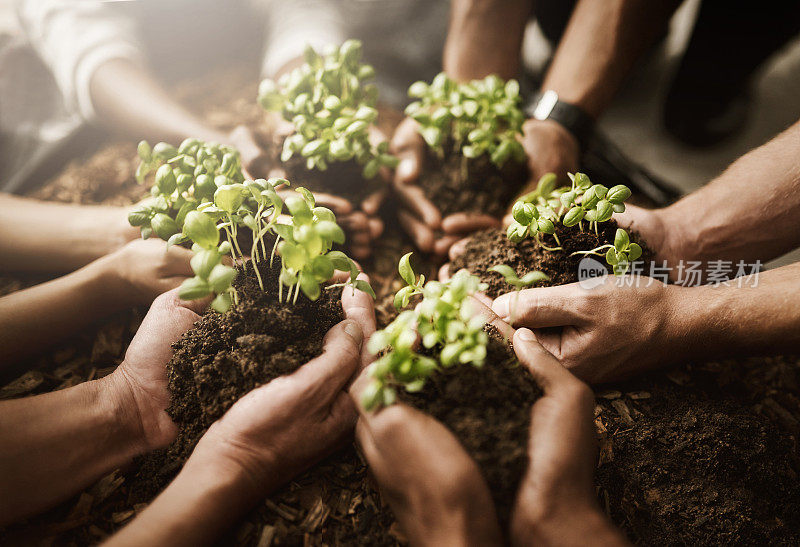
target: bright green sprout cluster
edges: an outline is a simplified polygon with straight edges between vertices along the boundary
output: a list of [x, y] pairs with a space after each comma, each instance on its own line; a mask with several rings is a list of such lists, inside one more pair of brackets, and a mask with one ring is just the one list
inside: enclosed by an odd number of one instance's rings
[[520, 134], [524, 116], [519, 107], [520, 98], [518, 81], [514, 80], [503, 82], [498, 76], [492, 75], [482, 79], [459, 84], [440, 72], [429, 85], [421, 80], [412, 84], [408, 92], [410, 97], [418, 99], [406, 108], [406, 113], [420, 124], [419, 132], [428, 145], [440, 155], [444, 155], [444, 145], [449, 142], [467, 158], [475, 158], [488, 153], [492, 163], [501, 168], [511, 157], [518, 162], [525, 161], [525, 152], [517, 138]]
[[[188, 138], [178, 149], [162, 142], [151, 148], [144, 140], [138, 145], [142, 164], [136, 173], [142, 177], [157, 169], [150, 197], [129, 213], [129, 223], [141, 227], [144, 239], [153, 233], [171, 245], [191, 241], [194, 254], [191, 264], [195, 276], [185, 281], [179, 291], [180, 298], [190, 300], [216, 295], [211, 306], [219, 312], [227, 311], [238, 298], [232, 284], [237, 270], [222, 263], [223, 255], [230, 255], [233, 264], [250, 256], [261, 290], [265, 287], [257, 264], [268, 259], [272, 263], [276, 250], [281, 254], [282, 267], [278, 290], [279, 300], [283, 302], [283, 286], [289, 288], [288, 301], [294, 291], [293, 302], [302, 290], [310, 300], [316, 300], [321, 293], [320, 285], [331, 278], [336, 268], [350, 273], [350, 285], [375, 295], [367, 283], [356, 279], [358, 268], [343, 252], [330, 250], [334, 243], [344, 243], [344, 233], [336, 223], [334, 212], [315, 205], [313, 195], [303, 188], [296, 189], [299, 195], [287, 197], [286, 204], [290, 216], [288, 225], [277, 223], [284, 208], [284, 201], [276, 190], [290, 184], [283, 178], [245, 180], [238, 155], [236, 149]], [[251, 246], [247, 255], [241, 248], [239, 237], [242, 226], [252, 232]], [[264, 239], [274, 233], [275, 243], [269, 253]], [[226, 239], [220, 243], [222, 232]]]
[[[399, 269], [402, 277], [409, 285], [401, 290], [403, 296], [396, 297], [395, 304], [407, 305], [412, 295], [421, 294], [423, 299], [415, 309], [401, 312], [396, 319], [384, 329], [374, 333], [368, 344], [369, 350], [376, 354], [389, 347], [387, 352], [368, 368], [368, 374], [371, 379], [362, 395], [362, 404], [368, 411], [380, 405], [390, 406], [396, 399], [396, 387], [401, 386], [408, 391], [413, 392], [421, 390], [430, 374], [440, 366], [448, 367], [460, 364], [471, 364], [478, 367], [484, 365], [489, 337], [484, 330], [485, 318], [475, 314], [470, 296], [487, 287], [478, 278], [463, 270], [458, 272], [447, 282], [429, 281], [425, 284], [423, 275], [417, 278], [410, 266], [409, 253], [401, 259]], [[422, 347], [438, 350], [439, 356], [438, 361], [417, 352], [417, 341], [419, 337]]]
[[377, 119], [377, 87], [368, 81], [375, 77], [373, 66], [361, 63], [362, 50], [360, 40], [347, 40], [341, 47], [329, 46], [321, 56], [309, 45], [305, 51], [305, 64], [282, 76], [277, 83], [268, 79], [261, 82], [258, 100], [264, 109], [281, 113], [284, 118], [293, 123], [296, 132], [285, 139], [281, 159], [285, 162], [298, 153], [306, 159], [307, 169], [326, 170], [328, 163], [352, 160], [363, 166], [363, 176], [369, 180], [377, 175], [381, 167], [396, 168], [398, 159], [388, 153], [388, 142], [374, 147], [369, 140], [369, 128]]
[[[626, 231], [622, 229], [617, 229], [615, 235], [614, 245], [607, 244], [588, 251], [579, 251], [572, 254], [580, 254], [585, 255], [592, 254], [605, 257], [607, 263], [612, 266], [615, 275], [621, 275], [628, 271], [630, 264], [638, 259], [642, 254], [642, 249], [637, 243], [631, 242]], [[605, 255], [599, 253], [606, 249]]]
[[[507, 238], [513, 242], [519, 242], [528, 237], [533, 237], [544, 248], [551, 251], [563, 250], [556, 234], [556, 224], [561, 223], [564, 227], [578, 226], [582, 231], [584, 220], [597, 235], [599, 224], [610, 220], [613, 214], [625, 211], [625, 201], [632, 193], [626, 185], [618, 185], [609, 189], [601, 184], [593, 184], [587, 175], [581, 173], [569, 174], [572, 185], [556, 188], [556, 176], [550, 172], [540, 179], [537, 189], [517, 201], [512, 208], [513, 221], [507, 229]], [[607, 256], [607, 261], [614, 269], [615, 274], [621, 275], [627, 271], [630, 262], [634, 261], [641, 256], [641, 249], [637, 244], [629, 242], [628, 234], [620, 229], [616, 233], [623, 232], [626, 243], [617, 254]], [[541, 235], [552, 235], [556, 243], [556, 247], [548, 247], [541, 240]], [[572, 254], [598, 254], [597, 251], [611, 246], [604, 246], [588, 251], [583, 251]]]
[[505, 264], [501, 264], [490, 267], [488, 271], [496, 272], [503, 276], [506, 282], [517, 290], [520, 290], [525, 287], [528, 287], [536, 283], [544, 281], [549, 281], [550, 277], [540, 271], [532, 271], [525, 274], [520, 279], [517, 275], [513, 268]]

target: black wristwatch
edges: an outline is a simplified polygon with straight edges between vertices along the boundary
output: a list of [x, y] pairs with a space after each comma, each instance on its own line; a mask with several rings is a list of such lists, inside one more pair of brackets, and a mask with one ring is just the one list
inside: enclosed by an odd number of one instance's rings
[[578, 106], [559, 100], [558, 94], [550, 89], [545, 91], [537, 93], [525, 108], [525, 112], [529, 117], [539, 120], [551, 120], [555, 121], [567, 129], [577, 140], [582, 150], [585, 150], [594, 129], [594, 121], [591, 116]]

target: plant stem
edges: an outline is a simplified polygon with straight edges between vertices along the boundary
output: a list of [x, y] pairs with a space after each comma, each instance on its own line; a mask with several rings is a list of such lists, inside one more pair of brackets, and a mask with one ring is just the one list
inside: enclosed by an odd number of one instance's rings
[[537, 232], [535, 239], [538, 244], [544, 249], [548, 251], [554, 252], [559, 250], [563, 251], [563, 249], [561, 246], [552, 248], [545, 245], [541, 240], [538, 233]]

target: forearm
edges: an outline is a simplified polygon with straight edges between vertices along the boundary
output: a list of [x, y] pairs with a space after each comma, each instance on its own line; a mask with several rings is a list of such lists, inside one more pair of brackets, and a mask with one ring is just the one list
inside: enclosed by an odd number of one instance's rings
[[112, 130], [131, 136], [136, 139], [147, 139], [153, 141], [164, 141], [176, 144], [188, 137], [194, 137], [209, 141], [223, 142], [226, 138], [224, 134], [204, 124], [200, 119], [173, 100], [148, 72], [135, 63], [121, 59], [114, 59], [100, 66], [92, 76], [90, 90], [93, 106], [103, 124]]
[[796, 248], [800, 243], [798, 220], [800, 216], [800, 121], [769, 142], [741, 157], [711, 183], [658, 213], [662, 217], [667, 236], [677, 258], [696, 261], [723, 260], [768, 261]]
[[724, 358], [728, 356], [754, 355], [766, 353], [795, 352], [800, 348], [800, 263], [729, 281], [729, 286], [704, 286], [690, 289], [677, 287], [673, 288], [680, 296], [680, 303], [674, 307], [675, 311], [671, 320], [681, 326], [674, 334], [675, 348], [685, 348], [679, 352], [686, 358]]
[[175, 479], [148, 507], [143, 513], [109, 540], [105, 545], [114, 546], [162, 545], [189, 546], [213, 543], [237, 518], [243, 514], [263, 495], [263, 491], [247, 477], [237, 465], [222, 460], [203, 457], [202, 450], [199, 445], [195, 452]]
[[444, 71], [455, 80], [463, 81], [480, 78], [494, 74], [506, 79], [517, 77], [520, 66], [521, 49], [524, 32], [533, 4], [528, 0], [454, 0], [451, 5], [451, 12], [448, 35], [444, 51]]
[[0, 402], [0, 526], [42, 511], [70, 497], [114, 469], [125, 464], [142, 450], [141, 433], [135, 414], [125, 410], [133, 407], [125, 404], [122, 386], [117, 383], [125, 380], [115, 374], [103, 379], [85, 383], [72, 388], [28, 398]]
[[138, 230], [128, 224], [126, 211], [119, 207], [93, 206], [82, 206], [44, 202], [0, 193], [0, 253], [3, 271], [27, 271], [61, 273], [74, 270], [121, 247], [124, 243], [138, 237]]
[[0, 298], [0, 343], [6, 363], [10, 364], [43, 349], [48, 344], [55, 343], [69, 334], [79, 331], [98, 319], [132, 304], [126, 300], [126, 292], [106, 265], [107, 260], [101, 259], [71, 274]]
[[677, 0], [581, 0], [575, 9], [541, 88], [555, 91], [562, 100], [580, 107], [596, 119], [608, 105], [639, 56], [665, 28], [671, 15], [681, 2]]

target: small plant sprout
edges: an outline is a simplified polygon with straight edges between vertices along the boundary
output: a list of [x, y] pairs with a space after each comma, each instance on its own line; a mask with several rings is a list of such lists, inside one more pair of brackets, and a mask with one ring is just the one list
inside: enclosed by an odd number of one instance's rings
[[[572, 255], [588, 255], [605, 256], [606, 262], [612, 266], [615, 275], [622, 275], [628, 271], [630, 264], [638, 259], [642, 254], [642, 249], [637, 243], [631, 242], [626, 231], [622, 229], [616, 229], [614, 245], [607, 244], [588, 251], [577, 251]], [[605, 254], [601, 254], [602, 250], [606, 250]]]
[[502, 275], [506, 282], [515, 289], [515, 296], [511, 311], [512, 318], [515, 317], [515, 310], [520, 291], [525, 288], [544, 281], [549, 281], [550, 277], [540, 271], [532, 271], [525, 274], [520, 279], [517, 275], [514, 269], [507, 265], [503, 264], [491, 266], [488, 270]]
[[[300, 289], [312, 302], [320, 296], [320, 285], [330, 279], [336, 269], [350, 273], [349, 285], [374, 295], [368, 283], [356, 279], [359, 271], [354, 262], [342, 252], [330, 250], [334, 243], [344, 243], [344, 233], [336, 222], [334, 213], [328, 209], [315, 206], [313, 195], [302, 187], [284, 202], [276, 190], [289, 186], [289, 181], [280, 178], [245, 180], [237, 151], [231, 148], [188, 138], [178, 149], [161, 142], [152, 148], [144, 141], [138, 146], [142, 163], [136, 173], [143, 177], [156, 170], [150, 198], [139, 204], [129, 215], [129, 223], [141, 227], [143, 239], [155, 234], [171, 245], [191, 241], [194, 255], [191, 261], [194, 276], [183, 283], [179, 292], [181, 298], [189, 300], [214, 296], [212, 308], [222, 313], [239, 300], [233, 285], [237, 270], [223, 263], [223, 257], [228, 254], [233, 264], [241, 262], [246, 269], [248, 255], [261, 290], [266, 290], [258, 265], [268, 259], [272, 265], [276, 252], [280, 254], [282, 267], [278, 287], [278, 300], [283, 301], [283, 287], [289, 288], [286, 301], [296, 302]], [[240, 231], [243, 227], [249, 229], [252, 235], [250, 248], [247, 253], [241, 248]], [[285, 205], [289, 212], [289, 224], [278, 224]], [[276, 240], [269, 253], [265, 240], [272, 236]]]
[[[585, 173], [568, 174], [572, 185], [559, 188], [555, 188], [556, 178], [554, 174], [548, 173], [540, 179], [537, 189], [517, 201], [512, 208], [513, 221], [507, 229], [508, 240], [517, 243], [531, 236], [547, 251], [559, 251], [563, 249], [556, 233], [556, 226], [559, 222], [565, 227], [577, 226], [583, 232], [585, 222], [589, 229], [599, 235], [599, 224], [610, 220], [613, 214], [625, 211], [625, 201], [632, 193], [626, 185], [618, 185], [609, 189], [601, 184], [593, 184]], [[634, 243], [635, 247], [632, 253], [621, 255], [607, 253], [607, 261], [618, 275], [627, 271], [628, 261], [632, 261], [641, 256], [641, 248]], [[546, 246], [541, 239], [541, 235], [552, 235], [556, 246]], [[630, 244], [628, 235], [624, 230], [618, 229], [617, 236], [622, 232], [626, 242]], [[571, 254], [597, 254], [595, 249]], [[604, 249], [616, 246], [606, 245], [597, 249]], [[624, 269], [616, 267], [624, 263]], [[630, 254], [635, 255], [631, 260]]]
[[[478, 278], [463, 270], [458, 272], [447, 282], [429, 281], [423, 285], [424, 277], [415, 275], [409, 263], [409, 255], [404, 255], [400, 265], [401, 275], [411, 289], [401, 298], [395, 298], [395, 303], [408, 303], [411, 294], [422, 294], [422, 301], [414, 309], [401, 312], [396, 319], [384, 329], [374, 333], [368, 344], [369, 350], [377, 354], [387, 348], [389, 349], [369, 367], [368, 374], [371, 379], [362, 395], [362, 405], [369, 410], [381, 405], [390, 406], [395, 401], [397, 386], [411, 392], [421, 390], [430, 374], [438, 368], [466, 364], [481, 367], [485, 360], [489, 335], [484, 331], [485, 319], [479, 315], [475, 315], [471, 296], [486, 287]], [[420, 344], [438, 356], [438, 360], [417, 351]]]
[[377, 119], [377, 86], [368, 82], [374, 78], [375, 72], [371, 66], [361, 63], [362, 50], [360, 41], [348, 40], [339, 47], [329, 46], [322, 55], [309, 46], [305, 50], [305, 63], [279, 79], [277, 83], [270, 79], [263, 80], [259, 88], [259, 102], [265, 110], [278, 112], [294, 125], [296, 132], [285, 139], [281, 158], [284, 162], [299, 154], [306, 159], [307, 169], [325, 170], [329, 163], [354, 160], [363, 167], [363, 176], [369, 180], [377, 175], [381, 167], [395, 168], [398, 160], [388, 153], [388, 142], [374, 147], [369, 140], [369, 128]]
[[525, 160], [525, 153], [517, 137], [521, 132], [524, 115], [519, 107], [520, 98], [518, 81], [514, 80], [505, 82], [495, 75], [465, 83], [457, 83], [441, 72], [429, 83], [419, 81], [411, 85], [408, 92], [409, 96], [416, 99], [406, 109], [406, 114], [418, 122], [420, 134], [432, 150], [442, 157], [446, 146], [451, 146], [466, 158], [475, 158], [488, 153], [492, 163], [501, 168], [510, 158], [520, 163]]

